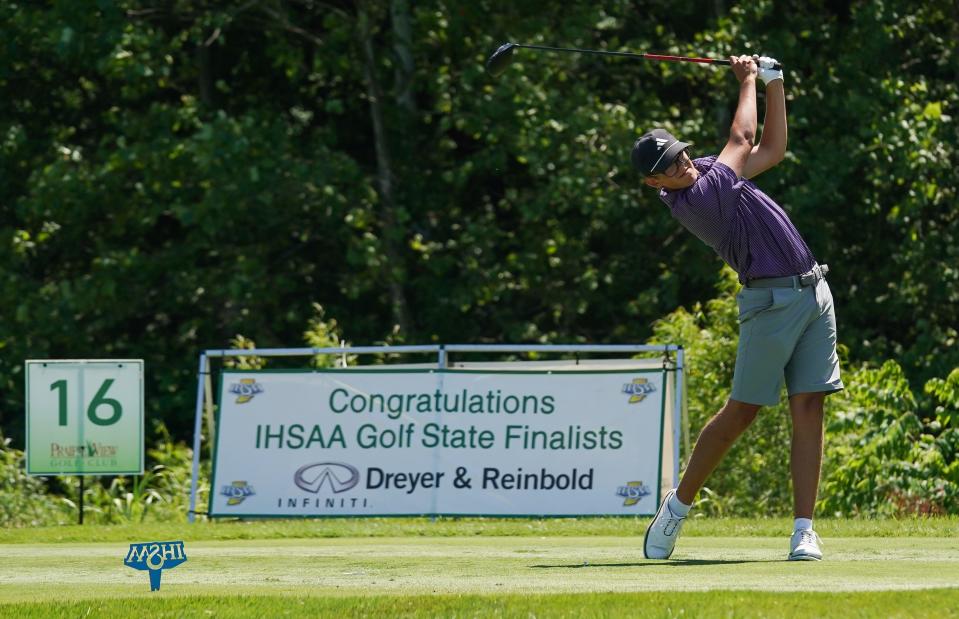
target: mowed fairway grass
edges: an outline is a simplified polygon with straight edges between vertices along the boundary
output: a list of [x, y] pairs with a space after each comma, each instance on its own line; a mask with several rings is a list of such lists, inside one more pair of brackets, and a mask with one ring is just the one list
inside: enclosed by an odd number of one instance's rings
[[[462, 616], [839, 617], [959, 617], [959, 518], [887, 521], [823, 520], [816, 525], [824, 539], [825, 562], [786, 563], [791, 520], [692, 519], [671, 561], [644, 561], [641, 542], [646, 519], [582, 519], [507, 520], [497, 519], [389, 519], [202, 523], [197, 525], [85, 526], [0, 531], [0, 617], [97, 617]], [[163, 574], [161, 591], [150, 593], [147, 574], [125, 567], [122, 562], [130, 542], [184, 540], [189, 561]]]

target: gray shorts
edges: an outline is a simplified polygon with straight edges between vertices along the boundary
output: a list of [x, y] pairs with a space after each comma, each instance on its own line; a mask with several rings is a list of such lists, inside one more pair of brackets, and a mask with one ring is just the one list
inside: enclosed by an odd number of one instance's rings
[[831, 292], [825, 279], [820, 279], [815, 285], [787, 288], [742, 288], [736, 297], [739, 312], [740, 334], [731, 398], [742, 402], [760, 405], [778, 404], [784, 379], [789, 395], [818, 392], [832, 393], [843, 389], [836, 346], [837, 340], [836, 320]]

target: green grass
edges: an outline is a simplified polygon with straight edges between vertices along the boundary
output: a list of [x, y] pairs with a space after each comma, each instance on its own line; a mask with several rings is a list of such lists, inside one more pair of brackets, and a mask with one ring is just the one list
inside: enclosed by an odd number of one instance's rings
[[[641, 518], [528, 519], [524, 518], [439, 518], [434, 521], [424, 518], [373, 518], [361, 519], [334, 518], [328, 519], [234, 521], [230, 520], [206, 522], [161, 524], [157, 523], [108, 526], [59, 526], [0, 530], [0, 544], [134, 541], [138, 539], [158, 539], [209, 540], [361, 537], [405, 537], [534, 536], [642, 536], [649, 519]], [[882, 519], [816, 519], [816, 528], [823, 537], [942, 537], [959, 536], [959, 516], [938, 518]], [[691, 518], [684, 528], [683, 537], [705, 536], [770, 537], [791, 532], [792, 520], [783, 518], [754, 519], [732, 518], [727, 519]]]
[[125, 600], [82, 601], [53, 604], [18, 604], [5, 607], [12, 616], [27, 618], [70, 617], [94, 617], [126, 619], [133, 617], [265, 617], [288, 616], [324, 617], [362, 616], [367, 617], [633, 617], [768, 617], [772, 618], [871, 617], [935, 617], [945, 619], [959, 617], [959, 589], [932, 589], [919, 591], [846, 594], [829, 593], [804, 595], [801, 599], [791, 594], [760, 592], [689, 592], [683, 593], [649, 592], [620, 594], [448, 595], [308, 597], [235, 595], [231, 596], [197, 596], [189, 598], [140, 598]]
[[[159, 525], [116, 527], [69, 527], [0, 532], [0, 617], [227, 616], [672, 616], [865, 617], [959, 616], [959, 538], [956, 519], [893, 521], [820, 521], [826, 560], [819, 563], [786, 563], [788, 520], [698, 520], [691, 522], [670, 562], [642, 559], [643, 521], [614, 519], [560, 520], [445, 519], [434, 522], [414, 519], [377, 519]], [[150, 593], [147, 575], [122, 565], [128, 542], [184, 538], [189, 561], [164, 573], [161, 592]]]

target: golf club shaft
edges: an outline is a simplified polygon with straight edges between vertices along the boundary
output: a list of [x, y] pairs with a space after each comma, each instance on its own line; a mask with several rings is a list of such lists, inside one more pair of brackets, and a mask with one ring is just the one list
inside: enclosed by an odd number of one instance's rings
[[[730, 61], [718, 59], [664, 55], [596, 50], [573, 48], [562, 48], [545, 46], [521, 44], [515, 44], [515, 48], [523, 48], [562, 52], [581, 53], [588, 54], [640, 58], [651, 60], [678, 62], [691, 62], [705, 64], [730, 65]], [[781, 65], [777, 62], [775, 69], [781, 69]]]

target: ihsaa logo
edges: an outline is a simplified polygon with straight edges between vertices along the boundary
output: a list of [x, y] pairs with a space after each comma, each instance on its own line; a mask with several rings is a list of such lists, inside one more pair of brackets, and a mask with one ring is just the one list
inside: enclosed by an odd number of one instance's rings
[[634, 378], [631, 383], [624, 384], [622, 390], [624, 394], [630, 394], [629, 403], [637, 403], [642, 401], [646, 396], [655, 391], [655, 386], [645, 378]]
[[642, 498], [651, 494], [651, 490], [644, 485], [642, 481], [630, 481], [624, 486], [620, 486], [617, 490], [616, 494], [625, 498], [623, 505], [628, 506], [636, 505]]
[[233, 481], [231, 485], [224, 485], [221, 490], [220, 494], [224, 496], [228, 497], [227, 505], [237, 505], [242, 503], [248, 497], [255, 495], [254, 488], [245, 481]]
[[235, 402], [241, 404], [248, 402], [256, 395], [264, 391], [263, 386], [256, 383], [255, 379], [249, 378], [240, 379], [239, 383], [232, 383], [229, 388], [229, 392], [237, 395]]
[[123, 563], [129, 567], [142, 571], [149, 571], [151, 591], [159, 591], [162, 569], [172, 569], [187, 560], [183, 541], [173, 541], [171, 542], [159, 542], [137, 543], [131, 544]]

